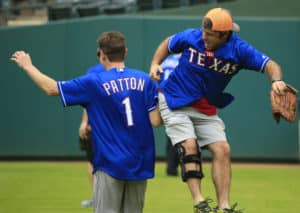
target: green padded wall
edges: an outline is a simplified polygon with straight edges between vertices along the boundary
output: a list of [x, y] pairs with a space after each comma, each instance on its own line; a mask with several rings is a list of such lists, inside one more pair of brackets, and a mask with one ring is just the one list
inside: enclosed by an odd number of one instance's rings
[[[1, 126], [0, 157], [26, 156], [75, 157], [84, 155], [79, 149], [77, 138], [78, 127], [81, 117], [81, 107], [63, 108], [58, 97], [48, 97], [39, 90], [18, 67], [9, 60], [10, 55], [16, 50], [23, 49], [29, 52], [34, 62], [42, 71], [57, 80], [66, 80], [84, 74], [86, 69], [96, 63], [96, 40], [99, 34], [104, 31], [120, 31], [124, 33], [127, 39], [129, 54], [126, 60], [127, 66], [137, 68], [148, 72], [150, 61], [157, 45], [166, 37], [186, 28], [201, 26], [199, 17], [192, 17], [186, 18], [178, 17], [122, 16], [104, 16], [99, 17], [62, 21], [40, 26], [16, 27], [6, 27], [0, 28], [1, 54], [0, 64], [2, 76], [0, 84], [2, 93], [1, 104]], [[232, 146], [232, 158], [263, 159], [299, 160], [298, 129], [298, 123], [292, 124], [283, 121], [278, 125], [272, 120], [268, 95], [270, 87], [267, 75], [243, 70], [232, 81], [226, 91], [232, 92], [236, 98], [232, 105], [219, 111], [226, 124], [228, 139]], [[252, 19], [236, 19], [241, 27], [240, 35], [250, 43], [280, 63], [284, 72], [284, 79], [299, 89], [300, 81], [297, 64], [300, 44], [300, 19]], [[158, 157], [163, 157], [165, 153], [165, 136], [163, 127], [155, 130]]]

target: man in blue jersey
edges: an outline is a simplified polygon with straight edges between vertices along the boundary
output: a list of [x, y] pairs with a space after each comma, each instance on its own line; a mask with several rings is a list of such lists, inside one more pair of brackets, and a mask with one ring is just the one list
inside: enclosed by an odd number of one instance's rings
[[50, 96], [59, 96], [64, 106], [82, 105], [86, 108], [92, 131], [93, 153], [93, 165], [95, 178], [94, 189], [94, 212], [99, 213], [107, 212], [114, 213], [141, 213], [143, 209], [147, 179], [154, 177], [154, 162], [155, 156], [154, 137], [151, 125], [158, 126], [161, 121], [157, 103], [157, 87], [155, 82], [151, 80], [146, 73], [126, 67], [124, 61], [127, 51], [125, 44], [125, 37], [120, 32], [104, 32], [97, 38], [100, 51], [100, 61], [107, 71], [91, 75], [86, 75], [67, 81], [57, 81], [40, 72], [32, 63], [30, 56], [23, 51], [17, 51], [12, 55], [11, 60], [15, 61], [40, 88]]
[[[91, 127], [88, 121], [88, 117], [87, 113], [85, 109], [83, 109], [82, 118], [79, 128], [79, 134], [80, 148], [86, 152], [88, 161], [87, 165], [87, 169], [88, 179], [91, 186], [93, 186], [94, 181], [93, 168], [92, 162], [93, 158], [93, 154], [91, 136]], [[104, 72], [106, 70], [105, 69], [102, 64], [99, 63], [87, 69], [86, 75], [87, 74], [96, 74], [100, 72]], [[89, 200], [84, 200], [81, 202], [81, 206], [84, 207], [93, 207], [93, 199], [87, 199]], [[98, 60], [100, 60], [99, 56], [99, 49], [97, 49], [97, 56]]]
[[[239, 26], [235, 23], [229, 11], [222, 8], [214, 8], [207, 12], [202, 21], [202, 29], [188, 29], [171, 36], [162, 41], [156, 50], [151, 63], [150, 72], [151, 79], [159, 80], [160, 74], [164, 70], [158, 65], [171, 53], [182, 53], [179, 63], [174, 72], [161, 85], [161, 92], [159, 96], [159, 106], [166, 129], [167, 134], [180, 153], [180, 159], [183, 179], [187, 184], [194, 202], [194, 211], [198, 213], [219, 212], [241, 212], [230, 206], [230, 190], [231, 176], [230, 147], [226, 138], [224, 122], [218, 117], [216, 109], [225, 107], [233, 101], [233, 96], [223, 91], [231, 80], [241, 69], [248, 69], [263, 73], [267, 73], [270, 78], [273, 90], [280, 94], [284, 94], [286, 86], [282, 78], [282, 71], [278, 64], [240, 38], [234, 31], [239, 31]], [[201, 147], [207, 147], [212, 153], [212, 176], [215, 188], [217, 200], [217, 208], [212, 208], [209, 203], [212, 199], [205, 199], [201, 192], [199, 180], [203, 177], [201, 161]]]

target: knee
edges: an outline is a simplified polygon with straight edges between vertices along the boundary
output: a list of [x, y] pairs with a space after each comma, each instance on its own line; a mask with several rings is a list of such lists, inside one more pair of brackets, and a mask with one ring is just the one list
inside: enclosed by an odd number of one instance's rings
[[198, 153], [198, 147], [197, 143], [195, 139], [188, 139], [186, 140], [180, 144], [184, 147], [185, 151], [186, 156], [187, 155], [191, 154], [195, 154]]
[[185, 183], [189, 178], [193, 178], [202, 179], [204, 176], [202, 170], [202, 166], [201, 153], [195, 140], [189, 140], [182, 143], [176, 145], [176, 146], [178, 153], [179, 161], [181, 168], [182, 179]]
[[212, 153], [215, 158], [222, 158], [220, 159], [229, 158], [230, 156], [230, 145], [226, 142], [218, 142], [211, 145], [210, 149]]

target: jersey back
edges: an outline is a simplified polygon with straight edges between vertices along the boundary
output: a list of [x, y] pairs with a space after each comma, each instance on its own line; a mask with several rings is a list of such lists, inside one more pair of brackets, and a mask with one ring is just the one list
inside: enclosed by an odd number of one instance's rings
[[155, 157], [153, 132], [149, 117], [149, 112], [155, 109], [157, 102], [157, 86], [149, 77], [146, 73], [128, 68], [120, 69], [114, 68], [106, 72], [101, 72], [97, 74], [84, 76], [70, 81], [58, 83], [62, 101], [65, 106], [82, 104], [86, 108], [92, 129], [92, 133], [94, 157], [93, 164], [95, 170], [102, 170], [116, 178], [124, 180], [141, 180], [154, 177], [154, 159]]

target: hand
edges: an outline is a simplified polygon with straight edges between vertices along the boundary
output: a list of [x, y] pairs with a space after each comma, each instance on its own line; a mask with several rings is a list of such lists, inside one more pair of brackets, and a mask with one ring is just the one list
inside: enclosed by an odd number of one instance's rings
[[26, 70], [26, 68], [32, 66], [32, 63], [31, 58], [29, 54], [23, 51], [16, 51], [11, 57], [10, 59], [16, 63], [21, 69]]
[[283, 81], [276, 81], [272, 83], [272, 91], [273, 89], [276, 93], [276, 94], [280, 95], [284, 95], [287, 88], [285, 82]]
[[91, 133], [91, 129], [92, 130], [90, 125], [88, 124], [82, 124], [81, 126], [80, 124], [79, 133], [79, 137], [82, 139], [86, 139], [88, 138], [90, 133]]
[[163, 73], [163, 70], [159, 64], [152, 63], [150, 69], [150, 78], [152, 78], [154, 80], [160, 80], [160, 74]]

